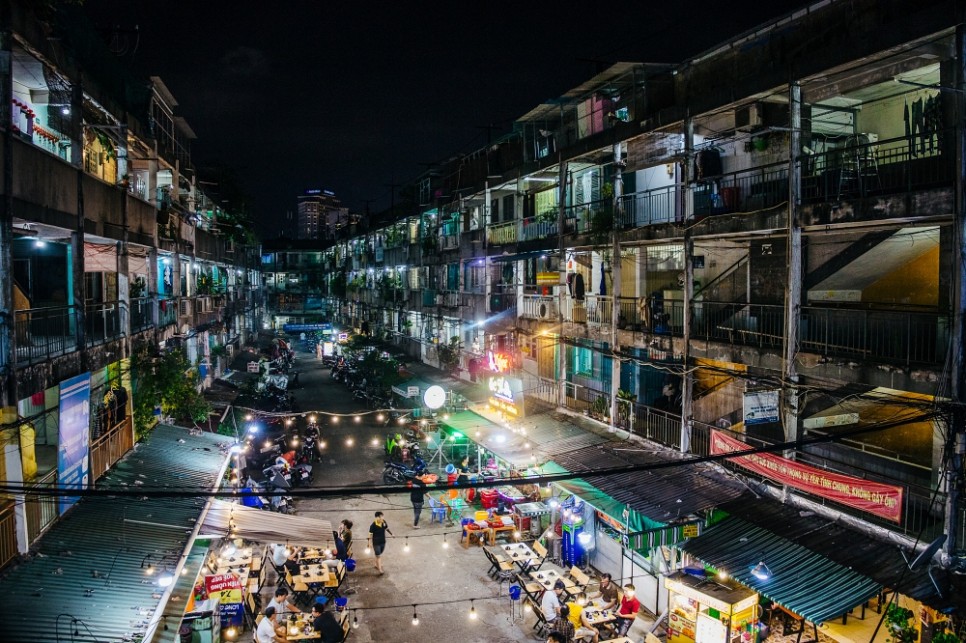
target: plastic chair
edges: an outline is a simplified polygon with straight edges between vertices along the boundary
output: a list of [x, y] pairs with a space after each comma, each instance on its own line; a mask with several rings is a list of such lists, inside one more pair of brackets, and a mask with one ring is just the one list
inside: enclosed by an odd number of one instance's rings
[[455, 522], [461, 518], [465, 503], [462, 498], [457, 497], [452, 499], [449, 503], [450, 513], [450, 521]]
[[429, 503], [431, 514], [431, 524], [438, 522], [443, 525], [446, 517], [447, 511], [446, 507], [438, 500], [432, 497], [429, 498]]

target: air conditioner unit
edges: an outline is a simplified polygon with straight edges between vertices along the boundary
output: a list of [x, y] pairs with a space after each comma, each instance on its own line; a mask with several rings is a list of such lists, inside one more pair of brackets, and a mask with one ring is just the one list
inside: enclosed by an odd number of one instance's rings
[[191, 315], [191, 301], [187, 299], [182, 298], [179, 303], [179, 316], [186, 317]]
[[762, 105], [759, 103], [753, 103], [742, 107], [735, 110], [735, 129], [739, 131], [749, 132], [757, 129], [761, 127], [763, 123], [762, 116]]

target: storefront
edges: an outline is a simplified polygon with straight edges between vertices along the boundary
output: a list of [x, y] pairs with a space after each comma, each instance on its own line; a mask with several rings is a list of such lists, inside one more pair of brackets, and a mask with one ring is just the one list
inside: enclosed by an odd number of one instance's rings
[[665, 577], [665, 585], [669, 592], [668, 643], [755, 643], [758, 630], [758, 593], [724, 577], [707, 577], [702, 572], [700, 576], [678, 571]]

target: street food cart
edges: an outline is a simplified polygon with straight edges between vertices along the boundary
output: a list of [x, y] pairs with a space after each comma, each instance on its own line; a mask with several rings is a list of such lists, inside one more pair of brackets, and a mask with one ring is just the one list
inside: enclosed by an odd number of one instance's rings
[[758, 629], [758, 593], [729, 579], [723, 579], [717, 576], [699, 576], [683, 572], [676, 572], [665, 578], [665, 585], [669, 592], [668, 643], [755, 643]]

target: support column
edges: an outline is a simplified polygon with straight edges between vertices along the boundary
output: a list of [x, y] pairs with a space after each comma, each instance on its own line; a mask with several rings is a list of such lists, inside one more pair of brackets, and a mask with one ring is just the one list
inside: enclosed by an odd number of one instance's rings
[[798, 376], [796, 362], [799, 340], [799, 329], [802, 295], [802, 241], [800, 221], [801, 149], [801, 113], [802, 101], [800, 84], [794, 81], [789, 88], [790, 124], [788, 227], [787, 237], [788, 271], [785, 312], [785, 335], [783, 367], [783, 379], [787, 384], [784, 392], [783, 408], [784, 437], [786, 441], [797, 441], [801, 439], [801, 430], [799, 424], [799, 405]]
[[[690, 452], [692, 425], [692, 417], [693, 381], [690, 372], [690, 341], [692, 321], [692, 305], [694, 276], [693, 265], [693, 237], [690, 225], [685, 228], [683, 254], [684, 267], [683, 304], [683, 336], [681, 389], [682, 397], [680, 453]], [[691, 171], [694, 152], [694, 127], [693, 120], [688, 114], [684, 126], [685, 162], [683, 173], [684, 182], [682, 188], [685, 194], [683, 201], [687, 215], [688, 194], [691, 188]]]
[[567, 162], [559, 152], [559, 160], [558, 175], [558, 244], [560, 279], [558, 286], [559, 299], [558, 304], [558, 327], [557, 340], [559, 383], [559, 406], [566, 407], [567, 363], [567, 347], [564, 341], [564, 312], [567, 294], [567, 264], [564, 237], [566, 218], [567, 181]]
[[[13, 160], [11, 122], [12, 78], [12, 34], [10, 30], [10, 4], [3, 1], [0, 6], [0, 84], [0, 123], [2, 123], [3, 165], [2, 183], [3, 197], [0, 203], [0, 275], [13, 275], [12, 243], [14, 238], [12, 225], [13, 215]], [[3, 424], [7, 423], [8, 410], [13, 417], [9, 421], [15, 421], [18, 396], [16, 374], [16, 313], [12, 287], [8, 282], [0, 291], [0, 370], [0, 404], [4, 410]]]
[[953, 313], [951, 333], [952, 383], [952, 405], [947, 426], [945, 452], [945, 485], [946, 497], [944, 530], [947, 536], [943, 548], [942, 560], [945, 566], [950, 563], [956, 551], [963, 546], [958, 540], [962, 491], [961, 486], [966, 448], [966, 377], [964, 349], [966, 342], [963, 315], [963, 309], [966, 304], [966, 275], [964, 269], [966, 258], [966, 180], [963, 175], [966, 170], [966, 65], [966, 28], [961, 24], [956, 28], [955, 91], [946, 95], [955, 101], [956, 145], [956, 186], [954, 204], [954, 265], [951, 309]]
[[622, 145], [618, 142], [613, 147], [615, 168], [612, 210], [613, 211], [612, 250], [611, 268], [612, 276], [611, 347], [612, 358], [611, 377], [611, 397], [610, 420], [611, 428], [616, 430], [619, 406], [618, 395], [620, 388], [621, 363], [620, 356], [620, 347], [618, 339], [618, 323], [620, 312], [620, 300], [622, 289], [622, 265], [619, 234], [617, 223], [620, 219], [623, 191], [622, 168], [623, 170]]

